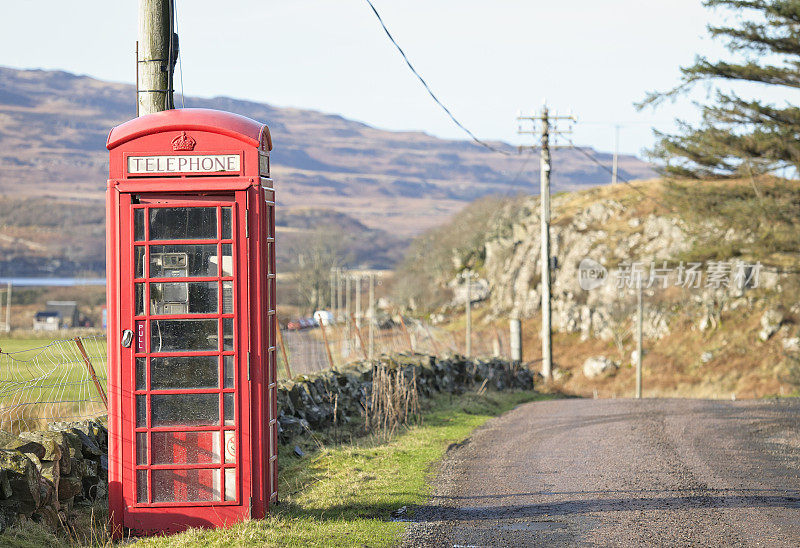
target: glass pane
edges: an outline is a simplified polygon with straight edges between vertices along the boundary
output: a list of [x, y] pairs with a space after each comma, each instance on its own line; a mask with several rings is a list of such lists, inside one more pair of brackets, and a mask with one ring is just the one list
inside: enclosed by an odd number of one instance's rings
[[134, 209], [134, 241], [141, 241], [145, 240], [144, 219], [144, 209]]
[[140, 283], [135, 283], [135, 315], [140, 316], [144, 315], [144, 303], [145, 299], [144, 290], [144, 284]]
[[217, 501], [221, 500], [220, 482], [221, 470], [217, 469], [191, 469], [187, 470], [152, 470], [153, 494], [153, 502], [190, 502]]
[[234, 425], [235, 419], [234, 394], [230, 393], [226, 393], [224, 396], [224, 404], [225, 420], [224, 425], [229, 426]]
[[228, 277], [233, 276], [233, 267], [232, 248], [232, 244], [221, 244], [222, 252], [222, 277]]
[[204, 277], [217, 276], [217, 245], [189, 245], [158, 245], [150, 246], [150, 277], [163, 278], [194, 277]]
[[136, 358], [136, 390], [147, 390], [146, 379], [146, 358]]
[[217, 220], [215, 207], [178, 207], [174, 208], [150, 208], [150, 240], [181, 239], [202, 239], [217, 238]]
[[233, 318], [227, 318], [222, 320], [223, 326], [223, 350], [233, 350]]
[[136, 395], [136, 423], [137, 427], [147, 427], [147, 416], [146, 395]]
[[150, 283], [150, 314], [187, 314], [218, 313], [218, 282], [172, 282], [168, 283]]
[[148, 503], [147, 474], [147, 470], [137, 470], [136, 480], [137, 484], [137, 503]]
[[223, 281], [222, 284], [223, 291], [223, 295], [222, 314], [229, 314], [233, 313], [233, 281]]
[[151, 398], [152, 427], [167, 426], [190, 426], [219, 425], [220, 419], [218, 394], [179, 394], [157, 395], [153, 394]]
[[234, 356], [223, 356], [224, 376], [224, 388], [234, 388]]
[[217, 464], [221, 462], [220, 445], [220, 436], [218, 431], [212, 432], [152, 432], [152, 452], [153, 464]]
[[147, 465], [147, 432], [137, 432], [136, 435], [136, 445], [137, 465]]
[[225, 475], [225, 501], [234, 501], [236, 498], [236, 493], [237, 489], [236, 482], [236, 472], [235, 468], [227, 468], [224, 473]]
[[222, 228], [221, 239], [230, 239], [232, 236], [231, 207], [222, 207]]
[[144, 278], [144, 267], [145, 257], [144, 259], [145, 252], [145, 248], [142, 246], [135, 246], [134, 267], [134, 276], [137, 278]]
[[219, 388], [218, 356], [185, 356], [183, 357], [151, 357], [151, 381], [153, 390], [199, 388]]
[[151, 320], [151, 351], [155, 353], [175, 351], [193, 351], [218, 350], [218, 328], [216, 319], [202, 319], [200, 320]]
[[236, 463], [236, 449], [235, 432], [227, 429], [224, 433], [224, 437], [225, 441], [224, 445], [225, 449], [225, 463]]

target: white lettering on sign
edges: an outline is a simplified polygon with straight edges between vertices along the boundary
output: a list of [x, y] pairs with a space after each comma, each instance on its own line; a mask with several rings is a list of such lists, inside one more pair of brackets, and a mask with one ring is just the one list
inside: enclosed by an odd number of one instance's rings
[[241, 168], [241, 159], [239, 154], [223, 154], [219, 155], [181, 155], [159, 156], [128, 156], [127, 161], [127, 170], [129, 174], [155, 174], [178, 173], [206, 173], [239, 172]]

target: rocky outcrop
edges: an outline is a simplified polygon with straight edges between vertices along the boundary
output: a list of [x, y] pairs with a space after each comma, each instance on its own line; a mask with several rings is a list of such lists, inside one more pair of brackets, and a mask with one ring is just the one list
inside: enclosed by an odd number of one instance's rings
[[[629, 321], [631, 310], [622, 310], [620, 294], [628, 288], [618, 288], [616, 281], [609, 276], [604, 283], [590, 290], [581, 287], [578, 271], [582, 261], [589, 259], [601, 269], [608, 271], [633, 257], [647, 265], [673, 257], [689, 247], [690, 241], [680, 219], [652, 214], [640, 219], [634, 210], [613, 199], [595, 201], [551, 226], [552, 255], [556, 257], [558, 267], [553, 274], [552, 284], [554, 329], [563, 332], [581, 333], [582, 338], [596, 337], [608, 340], [612, 338], [618, 315]], [[497, 316], [516, 314], [526, 317], [538, 312], [541, 298], [540, 274], [541, 244], [537, 197], [527, 199], [529, 203], [521, 210], [527, 213], [515, 222], [511, 231], [498, 235], [490, 235], [485, 243], [485, 258], [483, 275], [489, 282], [491, 310]], [[645, 337], [660, 337], [668, 333], [668, 321], [663, 312], [650, 310], [644, 321]], [[567, 195], [552, 198], [553, 211], [574, 210], [574, 206], [567, 202], [575, 197]]]
[[761, 341], [766, 341], [776, 333], [784, 320], [784, 316], [783, 312], [777, 309], [768, 309], [763, 314], [760, 320], [761, 327], [758, 336]]
[[589, 357], [583, 364], [583, 373], [588, 379], [593, 379], [614, 374], [617, 369], [617, 365], [605, 356]]

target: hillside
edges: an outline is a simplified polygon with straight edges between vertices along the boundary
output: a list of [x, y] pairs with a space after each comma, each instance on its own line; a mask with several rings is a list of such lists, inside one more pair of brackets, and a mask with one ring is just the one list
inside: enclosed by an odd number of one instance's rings
[[[520, 157], [499, 155], [466, 141], [447, 141], [418, 132], [396, 132], [381, 130], [334, 115], [220, 97], [211, 99], [187, 97], [185, 106], [220, 109], [238, 113], [269, 124], [275, 145], [272, 162], [279, 206], [283, 208], [312, 207], [342, 210], [367, 226], [406, 236], [416, 234], [447, 219], [450, 215], [481, 195], [493, 194], [513, 195], [536, 191], [536, 160], [529, 162], [523, 176], [515, 177], [524, 163]], [[111, 127], [134, 116], [135, 91], [132, 85], [110, 83], [58, 71], [24, 71], [0, 67], [0, 193], [7, 196], [30, 195], [102, 199], [107, 173], [106, 135]], [[563, 190], [604, 183], [609, 175], [576, 151], [564, 149], [555, 153], [554, 189]], [[649, 165], [631, 156], [620, 157], [620, 171], [628, 180], [653, 176]], [[610, 155], [598, 153], [598, 158], [610, 165]], [[513, 152], [512, 147], [499, 143], [500, 147]]]
[[[601, 396], [632, 395], [633, 320], [636, 306], [634, 272], [641, 272], [644, 282], [645, 389], [649, 395], [717, 397], [757, 397], [791, 392], [800, 389], [800, 254], [796, 251], [800, 233], [800, 189], [794, 181], [764, 178], [754, 180], [703, 182], [652, 181], [562, 194], [553, 198], [552, 250], [559, 263], [552, 282], [554, 357], [564, 388], [589, 396], [597, 389]], [[468, 267], [479, 273], [477, 296], [486, 298], [477, 305], [478, 325], [507, 328], [507, 317], [518, 313], [525, 321], [527, 360], [540, 357], [540, 244], [538, 197], [477, 202], [452, 221], [417, 239], [397, 275], [396, 298], [420, 314], [459, 323], [463, 296], [457, 274]], [[582, 369], [585, 360], [601, 355], [613, 365], [605, 375], [589, 379]], [[582, 285], [579, 276], [584, 262], [605, 275], [596, 287]]]

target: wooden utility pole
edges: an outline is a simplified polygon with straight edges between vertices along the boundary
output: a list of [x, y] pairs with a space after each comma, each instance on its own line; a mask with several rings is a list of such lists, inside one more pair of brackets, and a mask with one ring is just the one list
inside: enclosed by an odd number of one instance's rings
[[471, 282], [472, 272], [468, 271], [464, 273], [466, 281], [466, 296], [465, 300], [466, 318], [466, 328], [465, 339], [466, 347], [465, 354], [467, 358], [471, 358], [472, 352], [472, 330], [471, 307]]
[[374, 353], [375, 333], [374, 333], [376, 321], [375, 298], [375, 274], [370, 272], [369, 279], [369, 329], [368, 342], [369, 348], [368, 357], [369, 361], [374, 359]]
[[352, 337], [352, 334], [349, 320], [351, 312], [351, 277], [348, 271], [345, 276], [345, 309], [344, 320], [346, 324], [347, 347], [349, 351]]
[[178, 50], [177, 37], [172, 30], [173, 16], [171, 8], [172, 0], [139, 0], [137, 63], [137, 80], [139, 88], [137, 92], [137, 115], [145, 115], [174, 108], [173, 99], [173, 74]]
[[342, 271], [341, 267], [336, 269], [337, 283], [337, 312], [336, 321], [338, 322], [342, 321], [343, 317], [342, 310], [343, 312], [343, 284]]
[[362, 278], [361, 274], [356, 274], [354, 279], [355, 291], [355, 308], [354, 321], [356, 328], [360, 329], [361, 325], [361, 318], [362, 314], [361, 309], [362, 305], [361, 301], [362, 297], [361, 293], [362, 283]]
[[641, 277], [639, 277], [637, 285], [637, 307], [636, 330], [637, 349], [636, 352], [636, 398], [641, 400], [642, 394], [642, 358], [643, 346], [642, 342], [643, 314], [642, 283]]
[[545, 103], [542, 112], [542, 126], [540, 168], [541, 242], [541, 255], [542, 325], [541, 329], [542, 347], [542, 374], [545, 379], [550, 380], [552, 376], [552, 363], [551, 340], [552, 327], [551, 322], [551, 291], [550, 272], [550, 185], [551, 163], [549, 144], [549, 116], [548, 109]]
[[[546, 381], [552, 379], [552, 349], [551, 338], [552, 334], [551, 313], [551, 270], [550, 227], [551, 214], [550, 207], [550, 181], [551, 171], [550, 138], [551, 134], [556, 135], [570, 132], [571, 128], [565, 131], [559, 131], [557, 127], [551, 128], [551, 121], [555, 124], [559, 120], [568, 120], [572, 123], [575, 119], [572, 115], [564, 116], [550, 116], [546, 101], [539, 116], [525, 117], [519, 115], [518, 120], [529, 120], [541, 124], [540, 165], [540, 193], [541, 253], [541, 304], [542, 324], [541, 328], [542, 350], [542, 374]], [[519, 133], [537, 133], [534, 131], [524, 131], [520, 128]]]

